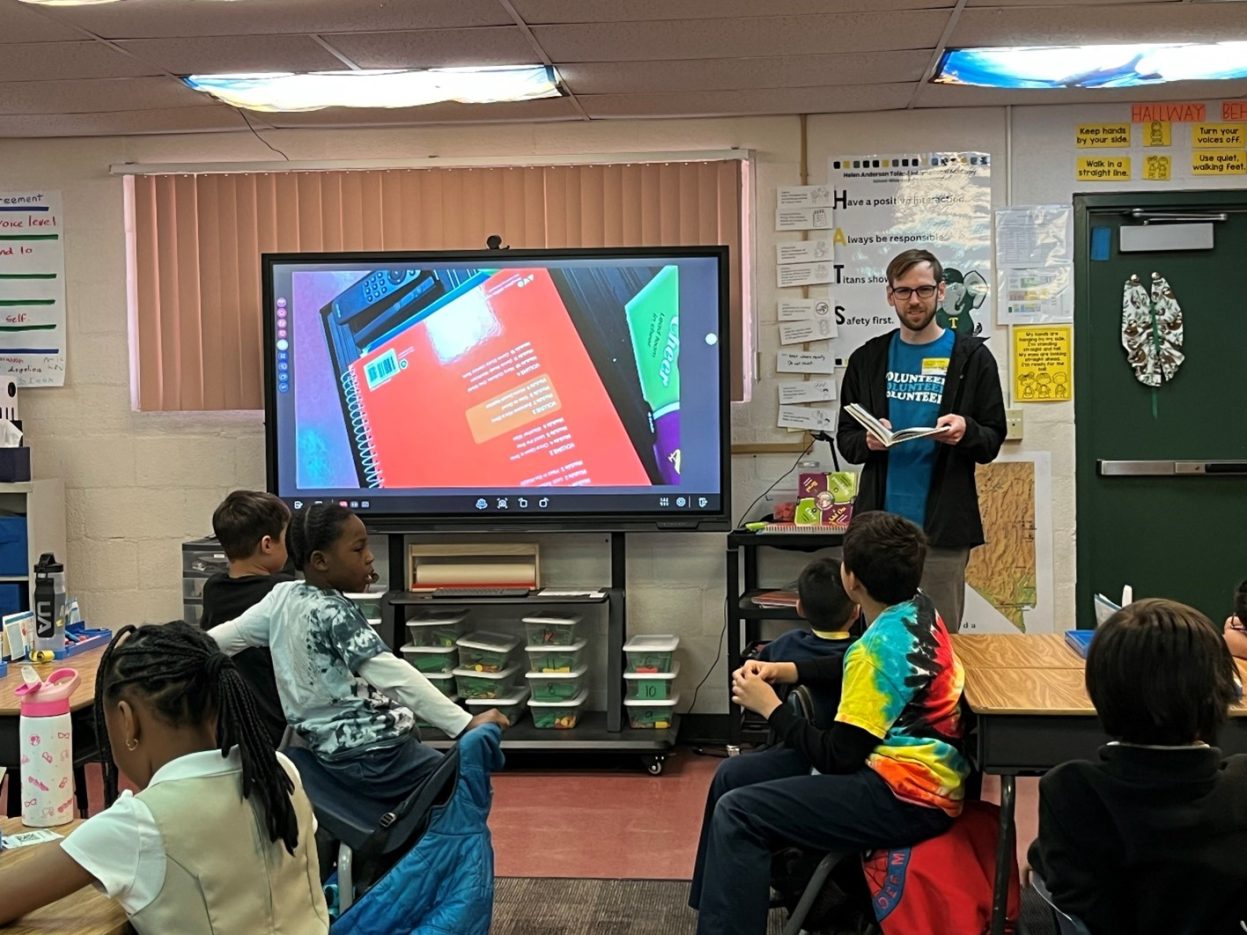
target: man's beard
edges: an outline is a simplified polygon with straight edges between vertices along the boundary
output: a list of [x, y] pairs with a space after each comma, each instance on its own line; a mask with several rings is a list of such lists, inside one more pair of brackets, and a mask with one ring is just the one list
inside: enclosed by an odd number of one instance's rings
[[938, 302], [935, 307], [931, 309], [929, 313], [924, 316], [920, 323], [916, 325], [911, 323], [910, 319], [907, 317], [908, 313], [900, 313], [898, 316], [901, 326], [910, 331], [915, 333], [923, 331], [931, 322], [934, 318], [938, 310]]

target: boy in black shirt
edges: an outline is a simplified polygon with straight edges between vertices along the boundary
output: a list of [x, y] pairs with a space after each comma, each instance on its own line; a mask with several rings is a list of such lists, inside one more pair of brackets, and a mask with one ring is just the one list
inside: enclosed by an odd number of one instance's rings
[[1100, 749], [1100, 762], [1072, 761], [1055, 768], [1040, 781], [1039, 836], [1030, 848], [1029, 861], [1058, 908], [1082, 921], [1094, 935], [1128, 932], [1137, 935], [1242, 935], [1247, 911], [1247, 754], [1224, 758], [1214, 743], [1236, 694], [1235, 666], [1214, 625], [1199, 611], [1171, 600], [1147, 599], [1123, 607], [1100, 627], [1091, 643], [1086, 668], [1086, 687], [1107, 735], [1118, 738]]
[[[236, 618], [263, 598], [280, 582], [293, 580], [293, 576], [282, 571], [288, 562], [285, 537], [291, 513], [285, 503], [271, 493], [241, 490], [229, 494], [213, 513], [213, 531], [229, 561], [228, 571], [213, 575], [204, 585], [202, 627], [207, 630]], [[279, 745], [286, 727], [286, 720], [277, 691], [271, 657], [267, 649], [254, 648], [245, 650], [233, 658], [255, 698], [257, 711], [275, 746]]]

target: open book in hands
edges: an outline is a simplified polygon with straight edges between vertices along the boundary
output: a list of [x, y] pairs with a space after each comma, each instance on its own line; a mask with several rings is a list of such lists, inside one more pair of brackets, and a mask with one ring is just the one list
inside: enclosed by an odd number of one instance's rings
[[940, 434], [948, 430], [950, 426], [926, 427], [914, 427], [896, 431], [892, 431], [858, 404], [854, 403], [846, 406], [845, 411], [863, 426], [869, 433], [873, 435], [886, 447], [921, 438]]

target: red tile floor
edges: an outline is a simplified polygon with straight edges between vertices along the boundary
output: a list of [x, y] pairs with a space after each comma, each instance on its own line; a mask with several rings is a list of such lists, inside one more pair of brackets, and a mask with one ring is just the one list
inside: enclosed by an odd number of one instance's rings
[[[667, 762], [664, 774], [655, 778], [624, 759], [613, 769], [505, 770], [494, 778], [495, 795], [490, 822], [494, 840], [496, 872], [499, 876], [631, 879], [690, 879], [706, 793], [719, 760], [680, 748]], [[1037, 780], [1027, 778], [1018, 782], [1017, 820], [1019, 861], [1035, 834], [1037, 818]], [[983, 798], [998, 802], [999, 782], [989, 776], [984, 782]]]
[[[707, 788], [720, 760], [680, 748], [667, 760], [663, 775], [655, 777], [643, 771], [638, 761], [624, 759], [580, 769], [574, 759], [556, 770], [519, 762], [493, 777], [495, 794], [491, 817], [497, 875], [507, 877], [543, 877], [682, 880], [690, 879]], [[1017, 821], [1019, 862], [1037, 830], [1037, 779], [1023, 779], [1018, 782]], [[101, 772], [96, 765], [87, 769], [90, 807], [93, 814], [103, 807]], [[999, 783], [992, 777], [984, 778], [983, 798], [998, 802]]]

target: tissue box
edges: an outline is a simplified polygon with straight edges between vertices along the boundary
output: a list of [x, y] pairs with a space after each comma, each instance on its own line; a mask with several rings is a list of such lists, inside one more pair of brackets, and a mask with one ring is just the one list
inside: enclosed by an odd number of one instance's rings
[[29, 481], [31, 477], [30, 448], [24, 447], [0, 448], [0, 482], [12, 482]]
[[830, 473], [803, 473], [799, 475], [798, 493], [799, 499], [794, 520], [797, 525], [818, 525], [846, 528], [853, 515], [853, 504], [857, 491], [857, 473], [843, 471]]

